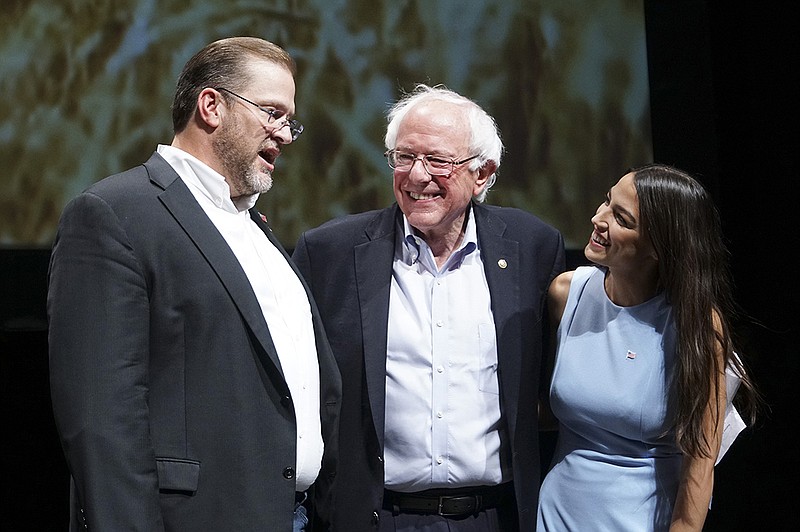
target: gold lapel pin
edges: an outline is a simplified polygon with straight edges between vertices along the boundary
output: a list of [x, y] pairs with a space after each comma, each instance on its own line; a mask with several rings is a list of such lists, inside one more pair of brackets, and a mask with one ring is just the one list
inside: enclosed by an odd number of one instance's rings
[[504, 259], [499, 259], [497, 265], [502, 269], [503, 269], [507, 268], [508, 264], [506, 260]]

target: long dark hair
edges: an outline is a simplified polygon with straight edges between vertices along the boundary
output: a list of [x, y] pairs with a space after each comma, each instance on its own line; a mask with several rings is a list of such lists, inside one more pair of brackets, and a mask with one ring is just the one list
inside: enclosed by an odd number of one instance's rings
[[[734, 368], [742, 378], [737, 399], [742, 414], [752, 424], [755, 420], [759, 394], [736, 354], [731, 321], [740, 314], [733, 297], [733, 286], [728, 264], [728, 251], [723, 241], [720, 217], [711, 197], [700, 183], [684, 171], [662, 164], [652, 164], [632, 169], [639, 205], [640, 217], [658, 256], [659, 281], [673, 310], [678, 336], [677, 344], [678, 364], [676, 375], [677, 401], [674, 422], [678, 446], [686, 454], [694, 456], [711, 456], [711, 446], [703, 430], [703, 419], [710, 395], [717, 396], [727, 366]], [[724, 416], [724, 404], [718, 404], [715, 416]], [[716, 354], [720, 348], [724, 354], [721, 360]]]

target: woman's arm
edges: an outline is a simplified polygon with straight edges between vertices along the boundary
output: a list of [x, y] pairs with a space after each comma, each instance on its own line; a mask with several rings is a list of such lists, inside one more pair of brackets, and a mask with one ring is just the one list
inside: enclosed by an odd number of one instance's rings
[[557, 331], [565, 306], [574, 271], [566, 271], [555, 277], [548, 288], [547, 299], [547, 308], [548, 312], [550, 340], [548, 344], [548, 351], [545, 355], [544, 387], [542, 386], [542, 395], [539, 401], [538, 413], [539, 419], [539, 430], [547, 431], [558, 430], [558, 421], [553, 414], [549, 405], [549, 385], [555, 362], [555, 354], [557, 343]]
[[[709, 446], [708, 456], [684, 456], [681, 479], [671, 521], [670, 532], [687, 531], [702, 531], [712, 496], [715, 463], [720, 448], [726, 402], [726, 383], [724, 357], [720, 346], [716, 354], [719, 361], [718, 366], [721, 370], [714, 378], [718, 385], [712, 383], [711, 390], [704, 417], [704, 434]], [[719, 321], [715, 313], [714, 320], [715, 329], [719, 332]]]

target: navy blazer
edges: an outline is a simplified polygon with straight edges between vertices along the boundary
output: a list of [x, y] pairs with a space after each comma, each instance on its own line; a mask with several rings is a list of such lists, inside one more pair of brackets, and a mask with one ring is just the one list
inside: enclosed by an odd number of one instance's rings
[[[344, 532], [370, 531], [376, 529], [383, 496], [384, 469], [383, 465], [386, 349], [391, 275], [397, 232], [403, 230], [401, 211], [396, 204], [385, 209], [337, 218], [305, 233], [298, 240], [293, 257], [308, 283], [317, 303], [342, 376], [343, 391], [340, 421], [339, 466], [334, 487], [333, 530]], [[540, 473], [537, 413], [545, 321], [545, 294], [551, 280], [565, 268], [564, 242], [560, 233], [533, 215], [520, 210], [473, 203], [479, 245], [491, 296], [491, 306], [497, 331], [498, 369], [502, 411], [510, 439], [514, 481], [521, 531], [535, 529]]]
[[[51, 258], [48, 301], [51, 391], [55, 418], [71, 476], [71, 529], [107, 530], [290, 530], [295, 499], [296, 427], [293, 404], [268, 327], [250, 283], [232, 251], [178, 175], [157, 153], [144, 164], [99, 182], [70, 202], [62, 215]], [[326, 453], [318, 482], [323, 493], [334, 476], [341, 381], [313, 298], [311, 304], [320, 370], [320, 408]], [[254, 208], [250, 215], [274, 245], [290, 260]], [[323, 498], [319, 509], [327, 511]]]

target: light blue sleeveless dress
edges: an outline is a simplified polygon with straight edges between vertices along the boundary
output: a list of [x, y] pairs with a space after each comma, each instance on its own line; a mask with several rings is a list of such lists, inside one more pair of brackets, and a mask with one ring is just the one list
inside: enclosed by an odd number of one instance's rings
[[675, 444], [675, 432], [668, 430], [675, 399], [672, 389], [676, 333], [670, 307], [662, 293], [642, 304], [631, 307], [620, 307], [611, 302], [604, 290], [605, 269], [589, 266], [575, 270], [563, 316], [559, 326], [557, 356], [550, 391], [551, 406], [559, 422], [559, 433], [553, 462], [541, 488], [537, 531], [659, 531], [668, 529], [679, 482], [682, 456]]

